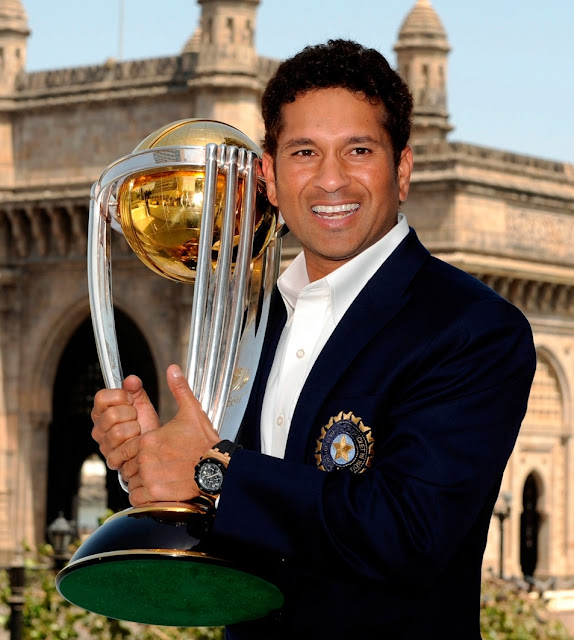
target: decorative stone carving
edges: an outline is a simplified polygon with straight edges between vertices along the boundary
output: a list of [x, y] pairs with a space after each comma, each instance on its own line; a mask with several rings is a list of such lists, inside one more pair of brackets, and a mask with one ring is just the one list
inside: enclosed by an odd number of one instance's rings
[[87, 222], [88, 214], [87, 203], [76, 206], [71, 200], [57, 203], [48, 203], [41, 205], [26, 204], [19, 208], [7, 207], [0, 211], [0, 215], [4, 215], [8, 238], [6, 251], [9, 256], [23, 260], [42, 258], [51, 256], [68, 257], [81, 255], [85, 256], [87, 245]]
[[492, 274], [486, 274], [474, 273], [474, 275], [502, 296], [523, 310], [529, 312], [570, 316], [574, 311], [574, 285], [537, 281], [508, 277]]

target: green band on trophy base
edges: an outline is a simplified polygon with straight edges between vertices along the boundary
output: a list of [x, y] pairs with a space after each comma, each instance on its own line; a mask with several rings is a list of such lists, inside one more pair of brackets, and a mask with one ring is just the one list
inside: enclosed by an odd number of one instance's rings
[[258, 577], [227, 566], [179, 557], [170, 558], [164, 554], [150, 555], [140, 557], [131, 555], [126, 559], [116, 557], [110, 561], [104, 558], [83, 566], [70, 567], [70, 571], [63, 570], [58, 578], [58, 589], [67, 600], [81, 607], [108, 617], [142, 623], [183, 627], [206, 626], [221, 626], [258, 618], [281, 606], [284, 599], [277, 587]]

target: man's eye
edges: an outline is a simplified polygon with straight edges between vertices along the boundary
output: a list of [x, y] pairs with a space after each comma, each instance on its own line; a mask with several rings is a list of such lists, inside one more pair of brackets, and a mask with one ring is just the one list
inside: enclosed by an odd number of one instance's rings
[[357, 147], [359, 148], [354, 148], [351, 152], [352, 154], [357, 155], [365, 155], [369, 153], [370, 153], [370, 149], [361, 147]]
[[297, 151], [292, 155], [297, 156], [307, 157], [313, 155], [313, 151], [309, 149], [305, 149]]

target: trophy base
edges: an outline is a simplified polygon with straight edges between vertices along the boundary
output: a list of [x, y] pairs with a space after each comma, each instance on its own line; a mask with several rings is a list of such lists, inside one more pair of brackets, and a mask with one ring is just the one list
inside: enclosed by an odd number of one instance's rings
[[201, 507], [177, 503], [165, 503], [127, 510], [114, 515], [90, 536], [56, 578], [57, 591], [68, 601], [90, 611], [112, 618], [147, 624], [188, 627], [201, 626], [222, 626], [261, 618], [283, 604], [283, 596], [275, 585], [202, 550], [201, 536], [211, 515]]

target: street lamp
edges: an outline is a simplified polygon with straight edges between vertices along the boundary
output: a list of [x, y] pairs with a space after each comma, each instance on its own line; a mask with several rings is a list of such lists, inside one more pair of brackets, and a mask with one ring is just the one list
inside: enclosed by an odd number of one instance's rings
[[59, 512], [58, 516], [47, 528], [48, 539], [52, 546], [54, 551], [54, 564], [56, 569], [59, 570], [63, 568], [70, 556], [69, 551], [69, 546], [73, 539], [74, 535], [74, 528], [71, 522], [64, 517], [63, 512]]
[[500, 545], [499, 564], [499, 575], [500, 579], [504, 579], [503, 563], [504, 561], [504, 522], [510, 515], [511, 511], [512, 493], [505, 491], [500, 494], [503, 504], [499, 508], [494, 510], [494, 514], [499, 520], [500, 535], [499, 536]]

